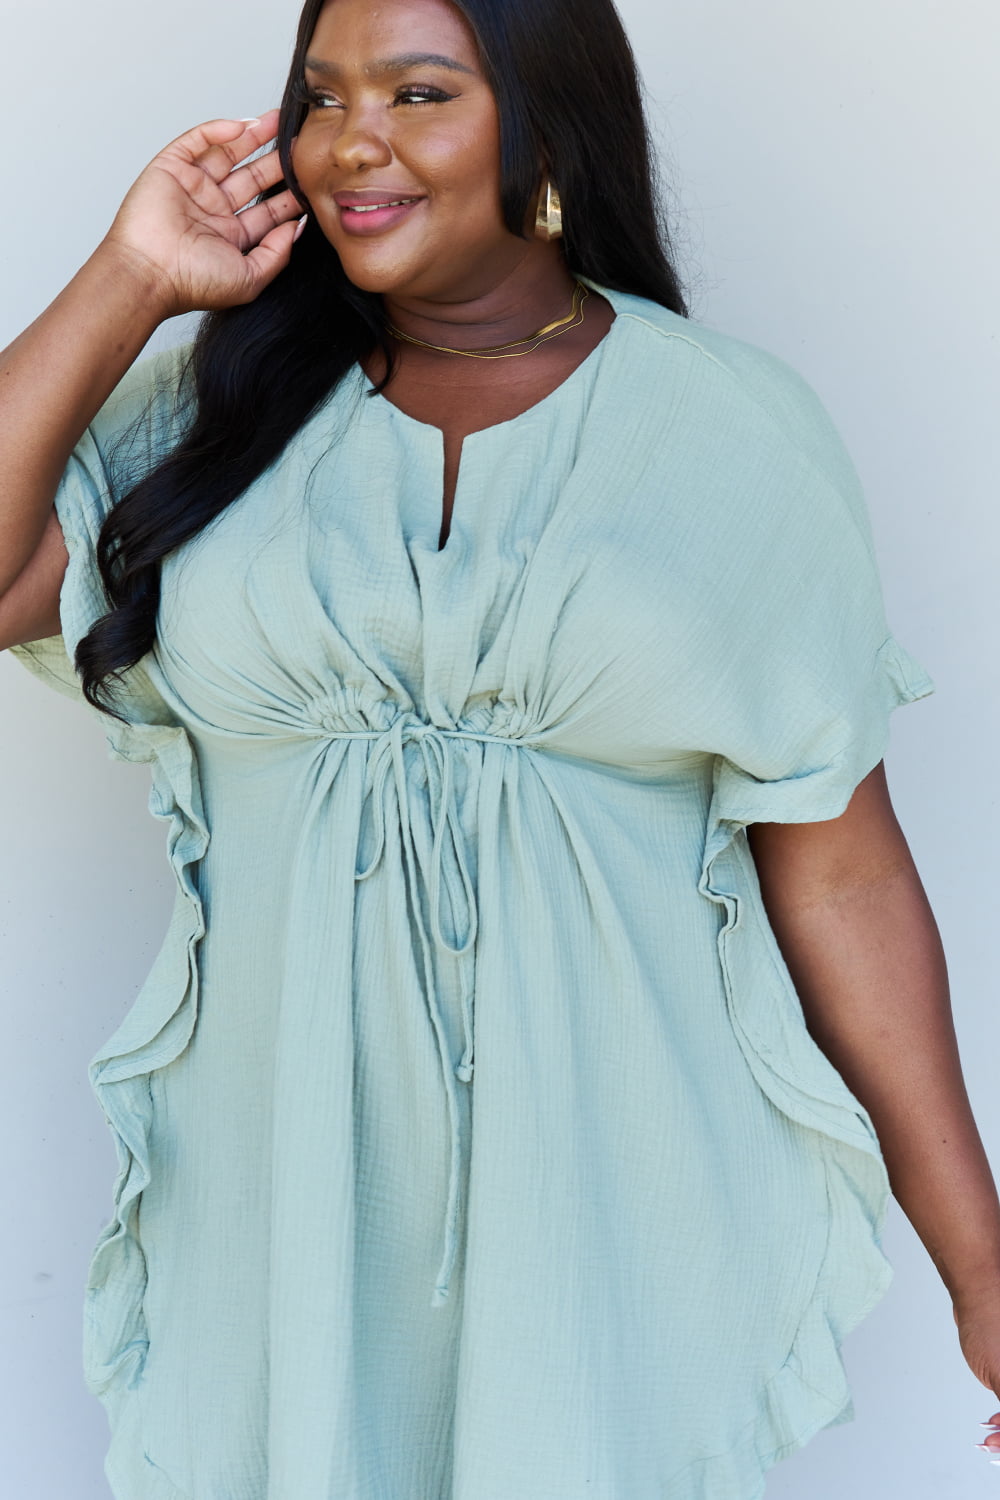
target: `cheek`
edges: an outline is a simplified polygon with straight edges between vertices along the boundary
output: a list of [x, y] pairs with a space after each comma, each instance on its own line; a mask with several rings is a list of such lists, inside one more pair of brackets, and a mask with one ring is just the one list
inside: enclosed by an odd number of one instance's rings
[[500, 192], [500, 150], [498, 133], [488, 125], [481, 127], [471, 123], [458, 133], [453, 130], [425, 133], [419, 144], [419, 172], [429, 187], [442, 194], [456, 190], [467, 197], [473, 193], [480, 199], [498, 200]]
[[303, 125], [292, 151], [292, 166], [302, 188], [307, 195], [312, 187], [319, 181], [329, 154], [324, 147], [321, 131], [307, 123]]

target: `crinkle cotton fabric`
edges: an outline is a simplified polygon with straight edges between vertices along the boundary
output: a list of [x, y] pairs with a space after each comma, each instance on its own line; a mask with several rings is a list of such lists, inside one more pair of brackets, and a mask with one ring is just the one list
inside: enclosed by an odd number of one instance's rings
[[[85, 1377], [112, 1421], [107, 1473], [118, 1500], [755, 1500], [769, 1465], [851, 1411], [838, 1343], [880, 1297], [890, 1274], [878, 1244], [888, 1185], [870, 1118], [811, 1038], [763, 909], [744, 826], [834, 819], [885, 751], [889, 710], [931, 690], [886, 626], [864, 503], [841, 443], [813, 392], [778, 359], [630, 296], [604, 290], [617, 315], [608, 335], [566, 382], [525, 414], [466, 439], [449, 540], [438, 549], [444, 451], [440, 431], [404, 415], [354, 371], [265, 476], [165, 564], [156, 645], [124, 682], [125, 725], [104, 721], [113, 755], [152, 765], [151, 811], [166, 823], [177, 905], [161, 953], [126, 1018], [93, 1059], [90, 1076], [120, 1153], [113, 1216], [96, 1245], [86, 1290]], [[61, 600], [62, 636], [16, 649], [24, 664], [73, 693], [75, 643], [105, 609], [93, 557], [116, 466], [162, 453], [183, 429], [183, 354], [137, 365], [78, 444], [55, 502], [71, 556]]]

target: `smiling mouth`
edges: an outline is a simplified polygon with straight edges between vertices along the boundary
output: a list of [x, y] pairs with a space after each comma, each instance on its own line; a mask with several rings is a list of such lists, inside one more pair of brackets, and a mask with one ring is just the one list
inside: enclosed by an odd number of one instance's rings
[[420, 195], [399, 199], [387, 199], [377, 202], [338, 203], [341, 229], [348, 235], [365, 237], [388, 232], [406, 220], [408, 213], [424, 200]]

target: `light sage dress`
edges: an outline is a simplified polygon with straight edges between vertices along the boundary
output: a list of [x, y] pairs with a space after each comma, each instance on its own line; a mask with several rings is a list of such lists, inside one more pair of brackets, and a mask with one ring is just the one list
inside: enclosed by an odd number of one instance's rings
[[[521, 416], [466, 438], [450, 536], [440, 551], [443, 438], [350, 376], [265, 476], [165, 564], [156, 648], [127, 676], [126, 726], [105, 721], [113, 755], [148, 762], [177, 885], [175, 916], [146, 985], [90, 1070], [121, 1158], [112, 1218], [96, 1247], [85, 1297], [85, 1377], [112, 1420], [107, 1472], [117, 1500], [755, 1500], [769, 1465], [851, 1410], [837, 1343], [883, 1293], [889, 1273], [878, 1243], [888, 1185], [870, 1119], [810, 1037], [762, 906], [744, 831], [749, 822], [834, 819], [885, 751], [889, 710], [931, 689], [886, 627], [866, 514], [851, 465], [816, 396], [783, 362], [632, 296], [605, 291], [617, 315], [608, 335], [562, 386]], [[93, 558], [110, 476], [165, 450], [183, 427], [179, 355], [136, 366], [77, 447], [56, 500], [71, 559], [61, 600], [63, 636], [17, 649], [26, 665], [74, 691], [67, 654], [104, 609]]]

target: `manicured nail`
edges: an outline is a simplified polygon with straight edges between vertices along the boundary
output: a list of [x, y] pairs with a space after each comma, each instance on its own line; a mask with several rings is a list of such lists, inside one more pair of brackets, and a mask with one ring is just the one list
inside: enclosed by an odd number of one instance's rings
[[293, 239], [294, 244], [300, 237], [304, 231], [308, 220], [308, 214], [304, 214], [298, 222], [298, 224]]
[[984, 1443], [974, 1445], [978, 1450], [988, 1454], [1000, 1457], [1000, 1451], [994, 1446], [990, 1446]]
[[259, 117], [240, 117], [240, 123], [255, 124], [261, 123]]

